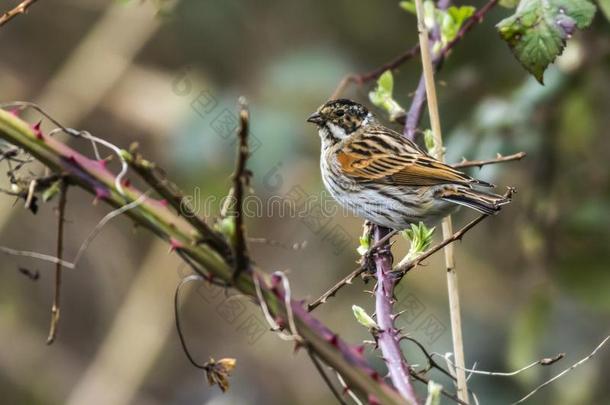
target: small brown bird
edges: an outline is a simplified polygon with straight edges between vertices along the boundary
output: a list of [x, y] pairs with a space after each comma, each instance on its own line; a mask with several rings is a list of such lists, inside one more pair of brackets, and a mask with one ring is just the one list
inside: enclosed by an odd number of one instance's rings
[[380, 124], [374, 116], [362, 105], [346, 99], [328, 101], [306, 120], [318, 126], [322, 145], [320, 165], [324, 184], [333, 197], [344, 207], [354, 211], [358, 215], [378, 225], [399, 230], [407, 228], [410, 224], [422, 221], [428, 224], [433, 224], [462, 205], [488, 215], [496, 214], [502, 206], [510, 202], [508, 198], [495, 194], [476, 190], [473, 186], [493, 187], [493, 185], [473, 178], [435, 159], [402, 135]]

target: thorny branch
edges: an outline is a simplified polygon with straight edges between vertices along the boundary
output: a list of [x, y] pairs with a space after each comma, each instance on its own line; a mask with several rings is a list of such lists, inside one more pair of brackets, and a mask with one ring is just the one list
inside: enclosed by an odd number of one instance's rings
[[[284, 289], [278, 283], [281, 279], [265, 281], [266, 277], [251, 263], [249, 272], [243, 272], [233, 279], [234, 268], [231, 260], [207, 244], [199, 244], [194, 236], [196, 230], [183, 216], [182, 212], [175, 213], [165, 204], [145, 196], [140, 203], [125, 211], [125, 215], [166, 241], [197, 271], [204, 270], [220, 282], [228, 283], [245, 295], [256, 298], [257, 294], [253, 279], [258, 279], [262, 298], [271, 314], [278, 319], [288, 319], [286, 306], [289, 302], [297, 333], [318, 357], [343, 376], [350, 389], [384, 404], [398, 404], [402, 402], [401, 396], [381, 379], [365, 359], [357, 347], [349, 345], [335, 333], [309, 314], [299, 301], [287, 300]], [[26, 151], [47, 166], [51, 171], [64, 174], [69, 185], [80, 187], [93, 194], [99, 200], [119, 208], [136, 201], [144, 195], [131, 184], [123, 184], [120, 193], [117, 184], [117, 177], [107, 169], [106, 165], [97, 160], [93, 160], [75, 151], [57, 139], [37, 131], [14, 114], [0, 109], [0, 138]], [[77, 131], [68, 131], [69, 134], [76, 136]]]
[[17, 6], [10, 10], [0, 15], [0, 27], [1, 27], [17, 16], [23, 14], [25, 14], [29, 7], [34, 4], [38, 0], [25, 0], [20, 2]]
[[138, 153], [135, 147], [132, 147], [130, 152], [123, 151], [122, 155], [130, 167], [145, 181], [149, 184], [179, 213], [196, 229], [198, 233], [197, 237], [200, 242], [208, 244], [220, 252], [226, 253], [230, 252], [230, 248], [224, 239], [209, 226], [192, 208], [187, 202], [183, 193], [177, 186], [167, 179], [162, 171], [158, 168], [156, 164], [145, 159]]
[[326, 303], [328, 299], [332, 297], [344, 286], [352, 283], [353, 279], [361, 274], [369, 268], [370, 260], [374, 253], [392, 237], [398, 232], [396, 231], [391, 231], [380, 240], [373, 245], [362, 257], [360, 266], [337, 283], [317, 299], [310, 303], [307, 307], [308, 311], [312, 311], [320, 305]]
[[[411, 382], [410, 372], [411, 368], [404, 356], [400, 346], [399, 331], [395, 328], [393, 313], [394, 291], [396, 280], [392, 272], [392, 256], [390, 244], [386, 241], [374, 255], [377, 283], [375, 290], [375, 303], [376, 319], [380, 329], [377, 335], [377, 342], [387, 366], [390, 378], [396, 388], [409, 403], [415, 405], [419, 403]], [[374, 241], [380, 241], [389, 233], [390, 229], [374, 226]]]
[[482, 160], [473, 160], [471, 161], [464, 159], [461, 162], [451, 165], [455, 168], [463, 168], [476, 167], [480, 168], [486, 165], [496, 164], [501, 163], [520, 160], [527, 156], [525, 152], [520, 152], [511, 155], [505, 156], [500, 155], [502, 154], [497, 154], [496, 158], [492, 159]]
[[[447, 245], [451, 243], [462, 239], [466, 233], [487, 217], [487, 215], [480, 215], [462, 228], [454, 233], [451, 237], [446, 239], [431, 247], [416, 258], [409, 261], [400, 261], [392, 270], [402, 277], [409, 271], [440, 250]], [[357, 268], [336, 283], [318, 298], [308, 305], [310, 312], [322, 304], [326, 303], [328, 299], [335, 296], [338, 291], [347, 285], [352, 284], [353, 280], [367, 270], [367, 266], [363, 264]], [[381, 244], [377, 243], [365, 255], [371, 255]], [[504, 196], [509, 196], [512, 194], [508, 193]], [[389, 234], [392, 237], [395, 233]], [[384, 242], [388, 239], [385, 239], [381, 242]], [[511, 193], [514, 191], [511, 188]]]

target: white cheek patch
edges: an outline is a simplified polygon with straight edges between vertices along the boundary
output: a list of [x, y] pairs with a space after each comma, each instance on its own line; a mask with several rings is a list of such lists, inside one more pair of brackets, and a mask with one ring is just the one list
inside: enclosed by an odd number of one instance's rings
[[369, 112], [365, 118], [362, 122], [362, 126], [368, 125], [370, 123], [374, 120], [373, 114]]
[[346, 136], [346, 130], [337, 125], [329, 122], [328, 124], [327, 122], [327, 126], [332, 136], [340, 140], [344, 139]]

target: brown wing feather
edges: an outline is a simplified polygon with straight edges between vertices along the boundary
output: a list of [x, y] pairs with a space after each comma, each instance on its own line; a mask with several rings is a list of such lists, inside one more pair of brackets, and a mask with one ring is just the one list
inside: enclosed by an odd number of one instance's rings
[[477, 181], [465, 174], [436, 160], [419, 149], [415, 144], [383, 127], [377, 127], [364, 134], [354, 135], [347, 141], [337, 153], [337, 159], [343, 171], [346, 175], [372, 181], [408, 186], [430, 186], [449, 183], [468, 185]]

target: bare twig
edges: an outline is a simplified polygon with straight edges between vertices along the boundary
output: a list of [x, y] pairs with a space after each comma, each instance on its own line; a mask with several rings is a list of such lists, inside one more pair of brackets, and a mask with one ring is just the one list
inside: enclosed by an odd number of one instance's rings
[[17, 16], [23, 14], [25, 14], [29, 7], [34, 4], [38, 0], [25, 0], [20, 2], [17, 6], [10, 10], [0, 15], [0, 27], [4, 25]]
[[369, 260], [373, 253], [384, 244], [393, 236], [398, 232], [394, 230], [386, 235], [379, 241], [372, 246], [363, 256], [361, 262], [363, 263], [356, 269], [339, 281], [323, 294], [307, 306], [308, 311], [312, 311], [320, 305], [326, 303], [328, 299], [332, 297], [343, 287], [348, 284], [351, 284], [354, 278], [366, 271], [368, 267]]
[[517, 153], [505, 156], [498, 154], [495, 159], [479, 160], [473, 160], [471, 161], [464, 159], [460, 162], [452, 165], [452, 167], [457, 168], [482, 167], [486, 165], [496, 164], [501, 163], [520, 160], [527, 156], [525, 152]]
[[[61, 283], [62, 281], [62, 266], [60, 262], [56, 263], [55, 276], [54, 297], [51, 312], [51, 320], [49, 332], [46, 343], [50, 345], [54, 342], [57, 332], [57, 328], [60, 316]], [[68, 187], [66, 181], [62, 178], [60, 188], [60, 197], [58, 211], [57, 245], [56, 256], [61, 261], [63, 253], [63, 240], [65, 216], [65, 210], [67, 199], [67, 193]]]
[[[517, 375], [538, 365], [543, 366], [548, 366], [554, 364], [564, 358], [565, 353], [561, 353], [551, 358], [544, 358], [531, 363], [517, 370], [510, 372], [500, 372], [479, 370], [475, 369], [471, 369], [465, 368], [464, 371], [470, 374], [477, 374], [481, 375], [494, 376], [509, 377]], [[437, 353], [430, 353], [429, 358], [433, 356], [438, 356], [442, 357], [455, 368], [459, 367], [452, 362], [448, 358]]]
[[[424, 345], [414, 338], [407, 336], [402, 336], [400, 340], [408, 340], [412, 342], [417, 346], [427, 359], [428, 363], [427, 368], [423, 371], [427, 371], [432, 368], [435, 368], [450, 378], [455, 381], [456, 378], [448, 371], [439, 364], [433, 357], [434, 353], [429, 353], [424, 346]], [[415, 370], [412, 370], [412, 373], [415, 373]]]
[[233, 276], [235, 280], [243, 271], [247, 270], [249, 263], [249, 259], [247, 249], [243, 211], [244, 190], [249, 183], [250, 175], [246, 167], [246, 163], [249, 156], [248, 142], [249, 122], [249, 113], [245, 98], [240, 98], [239, 104], [240, 110], [239, 112], [240, 124], [237, 135], [239, 139], [236, 168], [233, 177], [233, 187], [235, 198], [235, 232], [234, 253], [235, 257], [234, 274]]
[[310, 358], [316, 369], [326, 384], [329, 389], [337, 400], [341, 405], [347, 405], [341, 394], [337, 390], [328, 376], [324, 370], [319, 360], [316, 356], [312, 351], [308, 349], [307, 352]]
[[537, 387], [532, 391], [524, 397], [510, 405], [515, 405], [520, 404], [524, 402], [543, 388], [549, 385], [566, 374], [573, 370], [577, 367], [583, 364], [593, 357], [610, 339], [610, 336], [607, 336], [589, 355], [582, 359], [563, 371]]
[[419, 53], [419, 44], [416, 45], [396, 57], [392, 60], [368, 72], [360, 74], [350, 74], [345, 76], [341, 81], [331, 96], [331, 99], [339, 98], [347, 86], [351, 83], [361, 85], [372, 80], [374, 80], [381, 76], [386, 70], [394, 70], [401, 66], [404, 63], [411, 59]]

